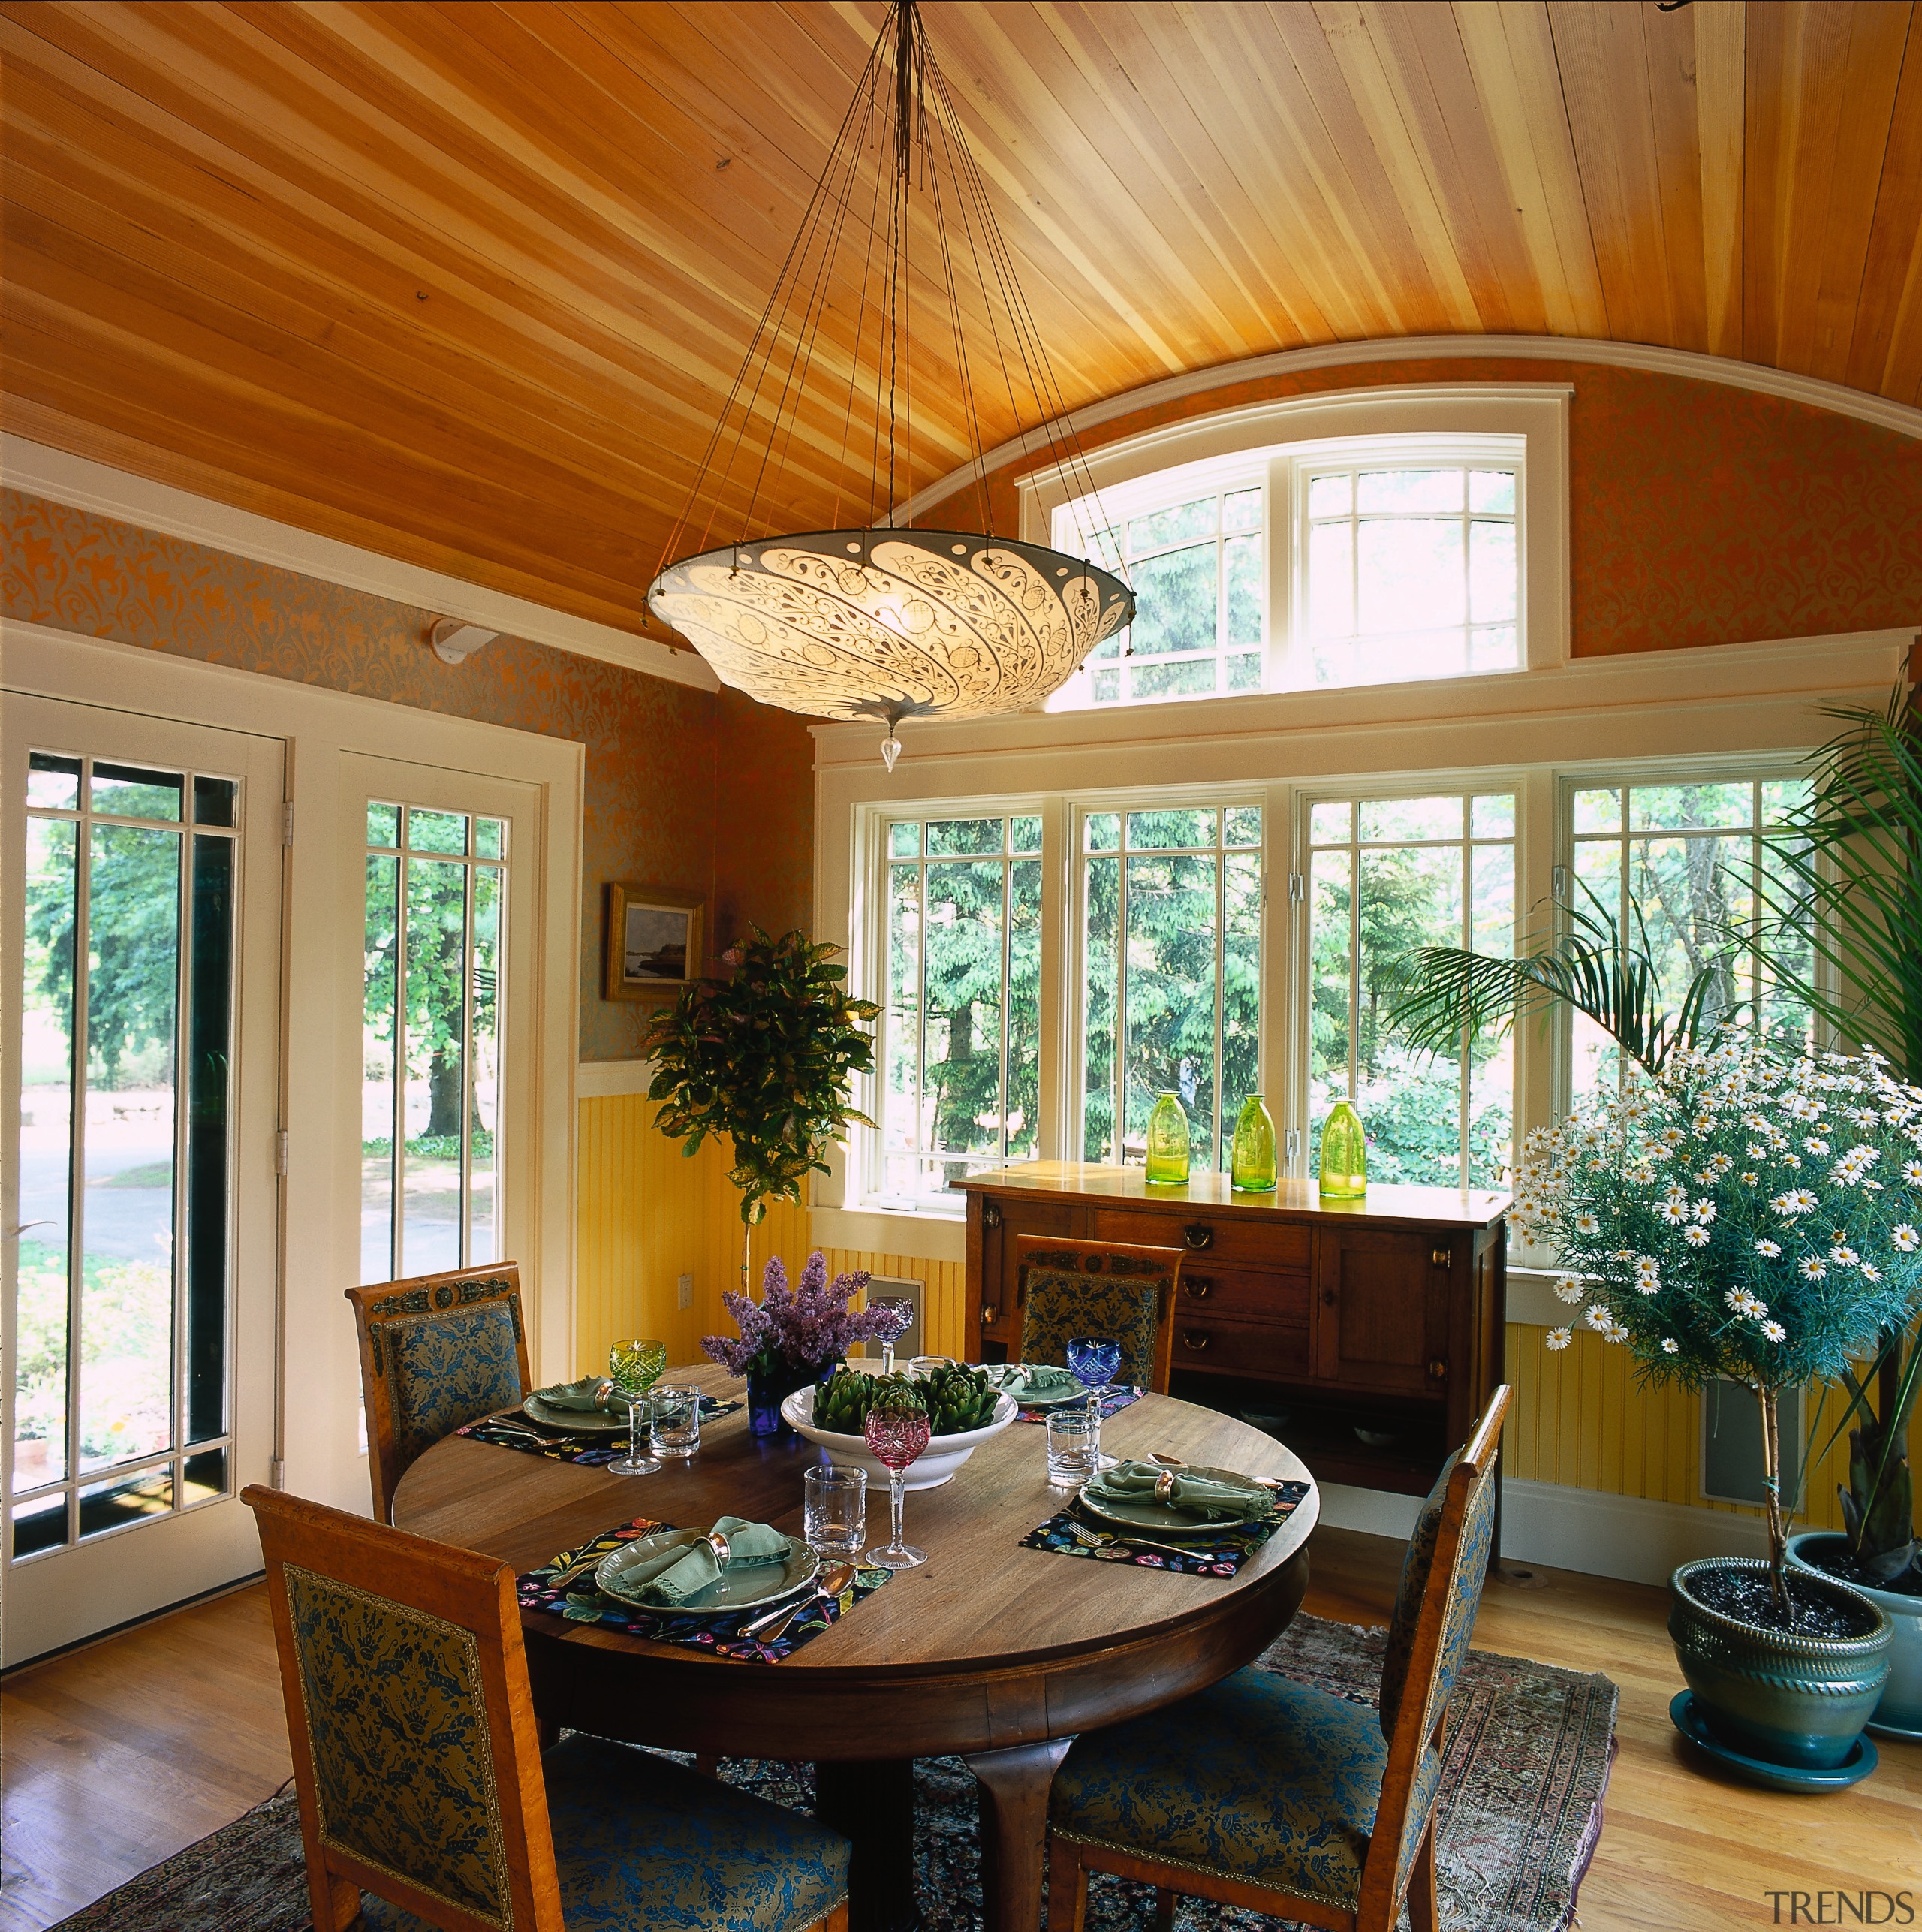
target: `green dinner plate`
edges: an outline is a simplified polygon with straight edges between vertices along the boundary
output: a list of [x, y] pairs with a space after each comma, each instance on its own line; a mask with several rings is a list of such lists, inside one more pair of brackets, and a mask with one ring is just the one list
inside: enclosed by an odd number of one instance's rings
[[542, 1401], [538, 1391], [526, 1397], [522, 1406], [523, 1412], [532, 1421], [547, 1428], [570, 1434], [607, 1434], [626, 1438], [629, 1423], [625, 1412], [618, 1416], [604, 1410], [579, 1411], [553, 1408]]
[[1110, 1502], [1091, 1495], [1085, 1486], [1078, 1495], [1080, 1506], [1092, 1517], [1120, 1528], [1149, 1530], [1161, 1535], [1197, 1536], [1233, 1531], [1249, 1521], [1267, 1514], [1273, 1504], [1270, 1493], [1240, 1472], [1194, 1465], [1179, 1472], [1246, 1486], [1252, 1501], [1248, 1516], [1239, 1519], [1208, 1521], [1192, 1513], [1149, 1501]]
[[707, 1533], [707, 1527], [662, 1531], [622, 1545], [603, 1558], [594, 1572], [596, 1585], [604, 1593], [636, 1608], [665, 1614], [717, 1614], [772, 1605], [800, 1594], [812, 1585], [821, 1567], [818, 1554], [803, 1541], [791, 1538], [785, 1562], [755, 1564], [724, 1573], [715, 1583], [673, 1608], [646, 1602], [622, 1585], [623, 1572], [649, 1556], [696, 1543]]

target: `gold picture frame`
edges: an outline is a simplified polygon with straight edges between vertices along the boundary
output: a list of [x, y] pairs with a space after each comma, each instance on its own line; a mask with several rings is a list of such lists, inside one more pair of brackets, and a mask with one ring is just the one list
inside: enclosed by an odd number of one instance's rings
[[701, 899], [634, 882], [611, 882], [607, 885], [604, 957], [604, 996], [610, 1000], [661, 1001], [673, 997], [706, 971], [704, 902]]

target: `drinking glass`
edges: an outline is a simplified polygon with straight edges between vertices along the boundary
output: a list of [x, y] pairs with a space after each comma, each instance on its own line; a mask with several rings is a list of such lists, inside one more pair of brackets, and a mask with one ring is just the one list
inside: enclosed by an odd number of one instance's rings
[[893, 1373], [895, 1344], [911, 1325], [914, 1314], [914, 1303], [911, 1298], [902, 1297], [872, 1298], [868, 1303], [869, 1313], [886, 1315], [892, 1326], [881, 1332], [883, 1352], [881, 1373], [884, 1377]]
[[856, 1467], [828, 1465], [809, 1468], [804, 1473], [804, 1540], [824, 1557], [857, 1560], [865, 1539], [867, 1472]]
[[609, 1372], [617, 1388], [628, 1398], [629, 1439], [626, 1456], [607, 1465], [610, 1474], [638, 1475], [656, 1472], [663, 1466], [658, 1459], [640, 1454], [637, 1442], [637, 1427], [642, 1397], [658, 1380], [667, 1365], [667, 1353], [665, 1343], [655, 1340], [637, 1339], [614, 1343], [610, 1352]]
[[655, 1457], [684, 1458], [692, 1457], [699, 1448], [700, 1427], [700, 1391], [688, 1385], [661, 1386], [655, 1388], [651, 1404], [650, 1447]]
[[1047, 1466], [1050, 1486], [1074, 1488], [1095, 1475], [1098, 1467], [1098, 1417], [1091, 1417], [1086, 1408], [1064, 1406], [1049, 1410], [1046, 1417]]
[[1114, 1458], [1104, 1457], [1100, 1449], [1099, 1436], [1101, 1397], [1105, 1394], [1119, 1365], [1121, 1352], [1119, 1340], [1111, 1337], [1085, 1336], [1071, 1337], [1066, 1346], [1066, 1366], [1089, 1393], [1086, 1410], [1092, 1420], [1093, 1465], [1096, 1469], [1113, 1466]]
[[863, 1433], [870, 1451], [890, 1472], [891, 1540], [888, 1546], [869, 1550], [866, 1560], [870, 1565], [894, 1570], [917, 1566], [926, 1561], [926, 1551], [903, 1542], [904, 1472], [924, 1451], [930, 1437], [930, 1419], [924, 1408], [875, 1407], [869, 1410]]

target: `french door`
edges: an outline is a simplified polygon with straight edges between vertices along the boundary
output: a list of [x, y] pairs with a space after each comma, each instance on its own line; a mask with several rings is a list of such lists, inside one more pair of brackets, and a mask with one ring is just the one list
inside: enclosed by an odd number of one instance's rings
[[0, 733], [0, 1068], [4, 1070], [0, 1210], [5, 1222], [4, 1530], [4, 1658], [11, 1662], [223, 1584], [258, 1566], [258, 1542], [239, 1490], [268, 1475], [273, 1442], [279, 1210], [274, 1146], [279, 1121], [283, 744], [277, 740], [9, 693]]

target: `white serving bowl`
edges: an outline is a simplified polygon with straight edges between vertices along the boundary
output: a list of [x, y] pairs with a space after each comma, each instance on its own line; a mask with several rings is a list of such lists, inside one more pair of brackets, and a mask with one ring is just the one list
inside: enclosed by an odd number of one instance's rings
[[[910, 1490], [931, 1489], [949, 1481], [977, 1448], [1008, 1427], [1018, 1415], [1018, 1404], [1005, 1391], [998, 1397], [994, 1418], [989, 1424], [973, 1430], [932, 1438], [921, 1456], [905, 1472], [904, 1487]], [[871, 1489], [890, 1483], [890, 1472], [869, 1450], [864, 1436], [831, 1431], [816, 1427], [811, 1420], [815, 1388], [811, 1385], [793, 1392], [783, 1400], [780, 1412], [787, 1424], [806, 1439], [828, 1450], [836, 1464], [863, 1469], [869, 1474]]]

